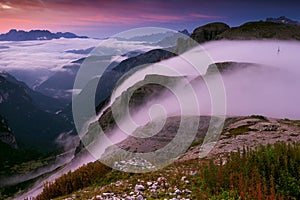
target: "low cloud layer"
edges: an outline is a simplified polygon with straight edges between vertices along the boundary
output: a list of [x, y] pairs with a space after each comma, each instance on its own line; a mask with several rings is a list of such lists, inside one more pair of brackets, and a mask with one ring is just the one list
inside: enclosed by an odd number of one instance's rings
[[[212, 107], [212, 101], [216, 101], [225, 106], [226, 115], [231, 116], [239, 116], [255, 114], [278, 118], [283, 118], [300, 119], [300, 109], [298, 109], [298, 102], [300, 102], [300, 94], [297, 92], [300, 87], [300, 59], [298, 55], [300, 51], [300, 42], [290, 41], [219, 41], [215, 42], [210, 42], [195, 48], [179, 57], [177, 57], [154, 64], [147, 68], [136, 72], [133, 76], [128, 78], [115, 92], [112, 97], [112, 102], [125, 90], [144, 78], [148, 74], [157, 74], [173, 76], [184, 76], [191, 84], [197, 97], [201, 115], [224, 114], [215, 107]], [[221, 62], [226, 62], [249, 63], [249, 67], [243, 64], [237, 67], [235, 71], [222, 74], [222, 81], [224, 85], [213, 85], [216, 83], [215, 76], [209, 78], [213, 81], [206, 82], [200, 76], [206, 73], [208, 65]], [[175, 96], [164, 96], [153, 103], [162, 105], [170, 114], [176, 115], [180, 114], [180, 107], [174, 105], [178, 104]], [[207, 90], [209, 87], [223, 90], [226, 102], [222, 103], [222, 99], [212, 95], [212, 91]], [[144, 110], [140, 113], [147, 113]], [[141, 119], [141, 115], [137, 118]]]
[[0, 60], [1, 58], [0, 70], [9, 72], [10, 73], [20, 80], [25, 82], [30, 86], [41, 82], [45, 80], [54, 73], [61, 70], [63, 66], [68, 64], [72, 61], [79, 59], [86, 56], [70, 52], [76, 50], [78, 51], [97, 46], [101, 43], [103, 46], [97, 48], [98, 52], [92, 52], [98, 54], [105, 55], [109, 53], [113, 54], [115, 52], [125, 52], [139, 48], [147, 51], [153, 47], [141, 45], [134, 42], [130, 42], [120, 41], [113, 39], [102, 42], [101, 40], [91, 39], [56, 39], [58, 40], [42, 41], [7, 42], [0, 42]]

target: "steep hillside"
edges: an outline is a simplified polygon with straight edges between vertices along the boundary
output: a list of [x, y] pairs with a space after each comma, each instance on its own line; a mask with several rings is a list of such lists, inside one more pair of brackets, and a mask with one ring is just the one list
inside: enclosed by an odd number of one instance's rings
[[57, 106], [59, 106], [56, 101], [33, 91], [23, 83], [18, 81], [8, 74], [3, 72], [0, 76], [0, 112], [3, 117], [5, 117], [11, 128], [14, 130], [14, 134], [19, 142], [19, 145], [23, 147], [35, 147], [40, 150], [45, 151], [52, 149], [55, 147], [54, 141], [57, 136], [63, 132], [71, 130], [70, 124], [58, 115], [50, 113], [48, 110], [53, 109]]
[[15, 136], [13, 134], [11, 129], [5, 119], [0, 115], [0, 143], [3, 143], [8, 145], [12, 148], [18, 148], [18, 147]]
[[[91, 93], [90, 89], [95, 83], [99, 83], [98, 84], [95, 96], [95, 106], [98, 113], [105, 104], [110, 96], [117, 83], [123, 75], [131, 70], [136, 69], [145, 65], [153, 63], [176, 56], [176, 55], [168, 51], [161, 49], [155, 49], [157, 50], [152, 50], [148, 52], [140, 54], [134, 57], [129, 58], [121, 62], [117, 65], [112, 68], [105, 71], [99, 79], [99, 77], [92, 80], [84, 87], [80, 94], [76, 97], [75, 101], [78, 103], [82, 102], [83, 105], [85, 101], [86, 103], [86, 99]], [[65, 110], [66, 115], [70, 114], [71, 107]]]
[[[24, 89], [28, 95], [32, 98], [33, 103], [35, 104], [41, 109], [47, 112], [54, 113], [63, 108], [64, 108], [65, 104], [62, 102], [58, 100], [44, 95], [29, 88], [25, 83], [18, 80], [14, 77], [8, 73], [4, 72], [0, 72], [0, 75], [1, 79], [5, 79], [8, 82], [17, 86]], [[1, 88], [3, 90], [5, 89], [3, 85]], [[4, 101], [1, 97], [0, 98]]]

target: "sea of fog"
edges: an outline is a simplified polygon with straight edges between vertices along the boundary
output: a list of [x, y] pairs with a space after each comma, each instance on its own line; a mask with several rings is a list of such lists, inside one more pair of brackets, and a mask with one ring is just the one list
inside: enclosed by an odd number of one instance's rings
[[[44, 81], [56, 72], [62, 70], [62, 67], [69, 64], [73, 61], [86, 57], [89, 53], [88, 48], [98, 47], [98, 53], [102, 55], [111, 54], [115, 53], [117, 55], [133, 50], [138, 49], [145, 51], [155, 48], [154, 46], [145, 45], [140, 42], [120, 41], [116, 39], [108, 39], [102, 40], [89, 38], [87, 39], [69, 39], [61, 38], [61, 39], [30, 41], [4, 42], [0, 40], [0, 71], [6, 71], [10, 73], [18, 79], [24, 82], [31, 87]], [[101, 48], [99, 48], [100, 44]]]

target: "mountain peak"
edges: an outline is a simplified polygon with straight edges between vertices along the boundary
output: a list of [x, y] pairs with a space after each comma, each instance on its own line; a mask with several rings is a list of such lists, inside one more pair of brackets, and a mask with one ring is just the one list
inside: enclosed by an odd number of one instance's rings
[[266, 22], [270, 22], [283, 24], [292, 25], [299, 25], [300, 27], [300, 23], [297, 21], [292, 20], [284, 16], [281, 16], [277, 18], [268, 18], [267, 17]]
[[18, 31], [16, 29], [12, 29], [7, 33], [14, 33]]

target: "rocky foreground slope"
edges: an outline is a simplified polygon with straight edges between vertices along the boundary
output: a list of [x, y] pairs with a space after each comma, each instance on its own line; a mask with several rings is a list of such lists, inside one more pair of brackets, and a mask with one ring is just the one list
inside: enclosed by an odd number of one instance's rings
[[[226, 119], [225, 126], [219, 140], [207, 157], [200, 159], [199, 157], [203, 149], [198, 136], [187, 152], [177, 159], [174, 163], [160, 170], [148, 173], [136, 174], [122, 172], [113, 170], [109, 172], [101, 173], [99, 170], [99, 177], [95, 175], [93, 177], [94, 182], [88, 187], [83, 187], [79, 190], [68, 195], [57, 199], [71, 200], [72, 199], [124, 199], [128, 200], [133, 199], [206, 199], [209, 197], [213, 199], [227, 199], [231, 197], [234, 199], [249, 195], [253, 198], [251, 191], [248, 187], [254, 181], [260, 182], [260, 176], [266, 175], [259, 171], [256, 178], [256, 172], [250, 170], [263, 165], [266, 169], [268, 173], [274, 173], [268, 167], [276, 171], [273, 167], [278, 164], [278, 170], [286, 164], [299, 176], [299, 172], [297, 166], [299, 167], [299, 163], [292, 166], [293, 161], [287, 159], [295, 159], [295, 162], [300, 162], [300, 151], [296, 149], [295, 152], [289, 150], [294, 145], [300, 144], [300, 121], [285, 119], [276, 119], [259, 116], [249, 116], [247, 117], [230, 117]], [[122, 148], [146, 150], [157, 148], [157, 145], [167, 142], [158, 140], [142, 143], [130, 139], [130, 146], [127, 140], [119, 144]], [[287, 192], [281, 194], [277, 193], [280, 189], [274, 189], [276, 198], [271, 194], [272, 187], [268, 190], [262, 187], [270, 188], [262, 182], [261, 185], [254, 185], [260, 190], [257, 194], [261, 193], [262, 197], [266, 198], [275, 199], [278, 197], [287, 197]], [[178, 118], [172, 117], [166, 124], [163, 130], [164, 134], [171, 134], [176, 127]], [[115, 167], [134, 165], [140, 164], [142, 161], [136, 158], [129, 160], [120, 160], [115, 162]], [[253, 173], [253, 180], [245, 180], [244, 189], [238, 188], [244, 173]], [[96, 169], [97, 162], [81, 169], [89, 177], [89, 169]], [[289, 195], [299, 195], [299, 187], [295, 186], [296, 190], [292, 192], [293, 186], [288, 184]], [[218, 187], [227, 189], [223, 191], [207, 191], [210, 187], [214, 188]], [[225, 184], [227, 176], [233, 179], [230, 187]], [[280, 178], [274, 177], [274, 185], [280, 185]], [[261, 145], [266, 146], [270, 144], [275, 144], [275, 147], [257, 148]], [[299, 180], [292, 179], [289, 184], [293, 184]], [[146, 167], [152, 167], [150, 163], [144, 162]], [[227, 171], [233, 174], [236, 178], [227, 175]], [[218, 180], [222, 180], [224, 185], [218, 185]], [[256, 153], [247, 153], [253, 150], [259, 151]], [[68, 180], [70, 176], [65, 176], [63, 180]], [[205, 126], [206, 120], [203, 121], [202, 127]], [[234, 171], [240, 171], [238, 176]], [[212, 180], [214, 172], [215, 182]], [[258, 159], [266, 159], [266, 161], [261, 161]], [[244, 155], [241, 157], [235, 157], [238, 155]], [[245, 189], [245, 193], [239, 192]], [[44, 199], [41, 195], [38, 199]], [[217, 187], [212, 185], [217, 183]], [[147, 130], [147, 124], [144, 128]], [[112, 149], [106, 150], [112, 152]], [[279, 144], [276, 142], [284, 142]], [[224, 183], [223, 178], [226, 179]]]

